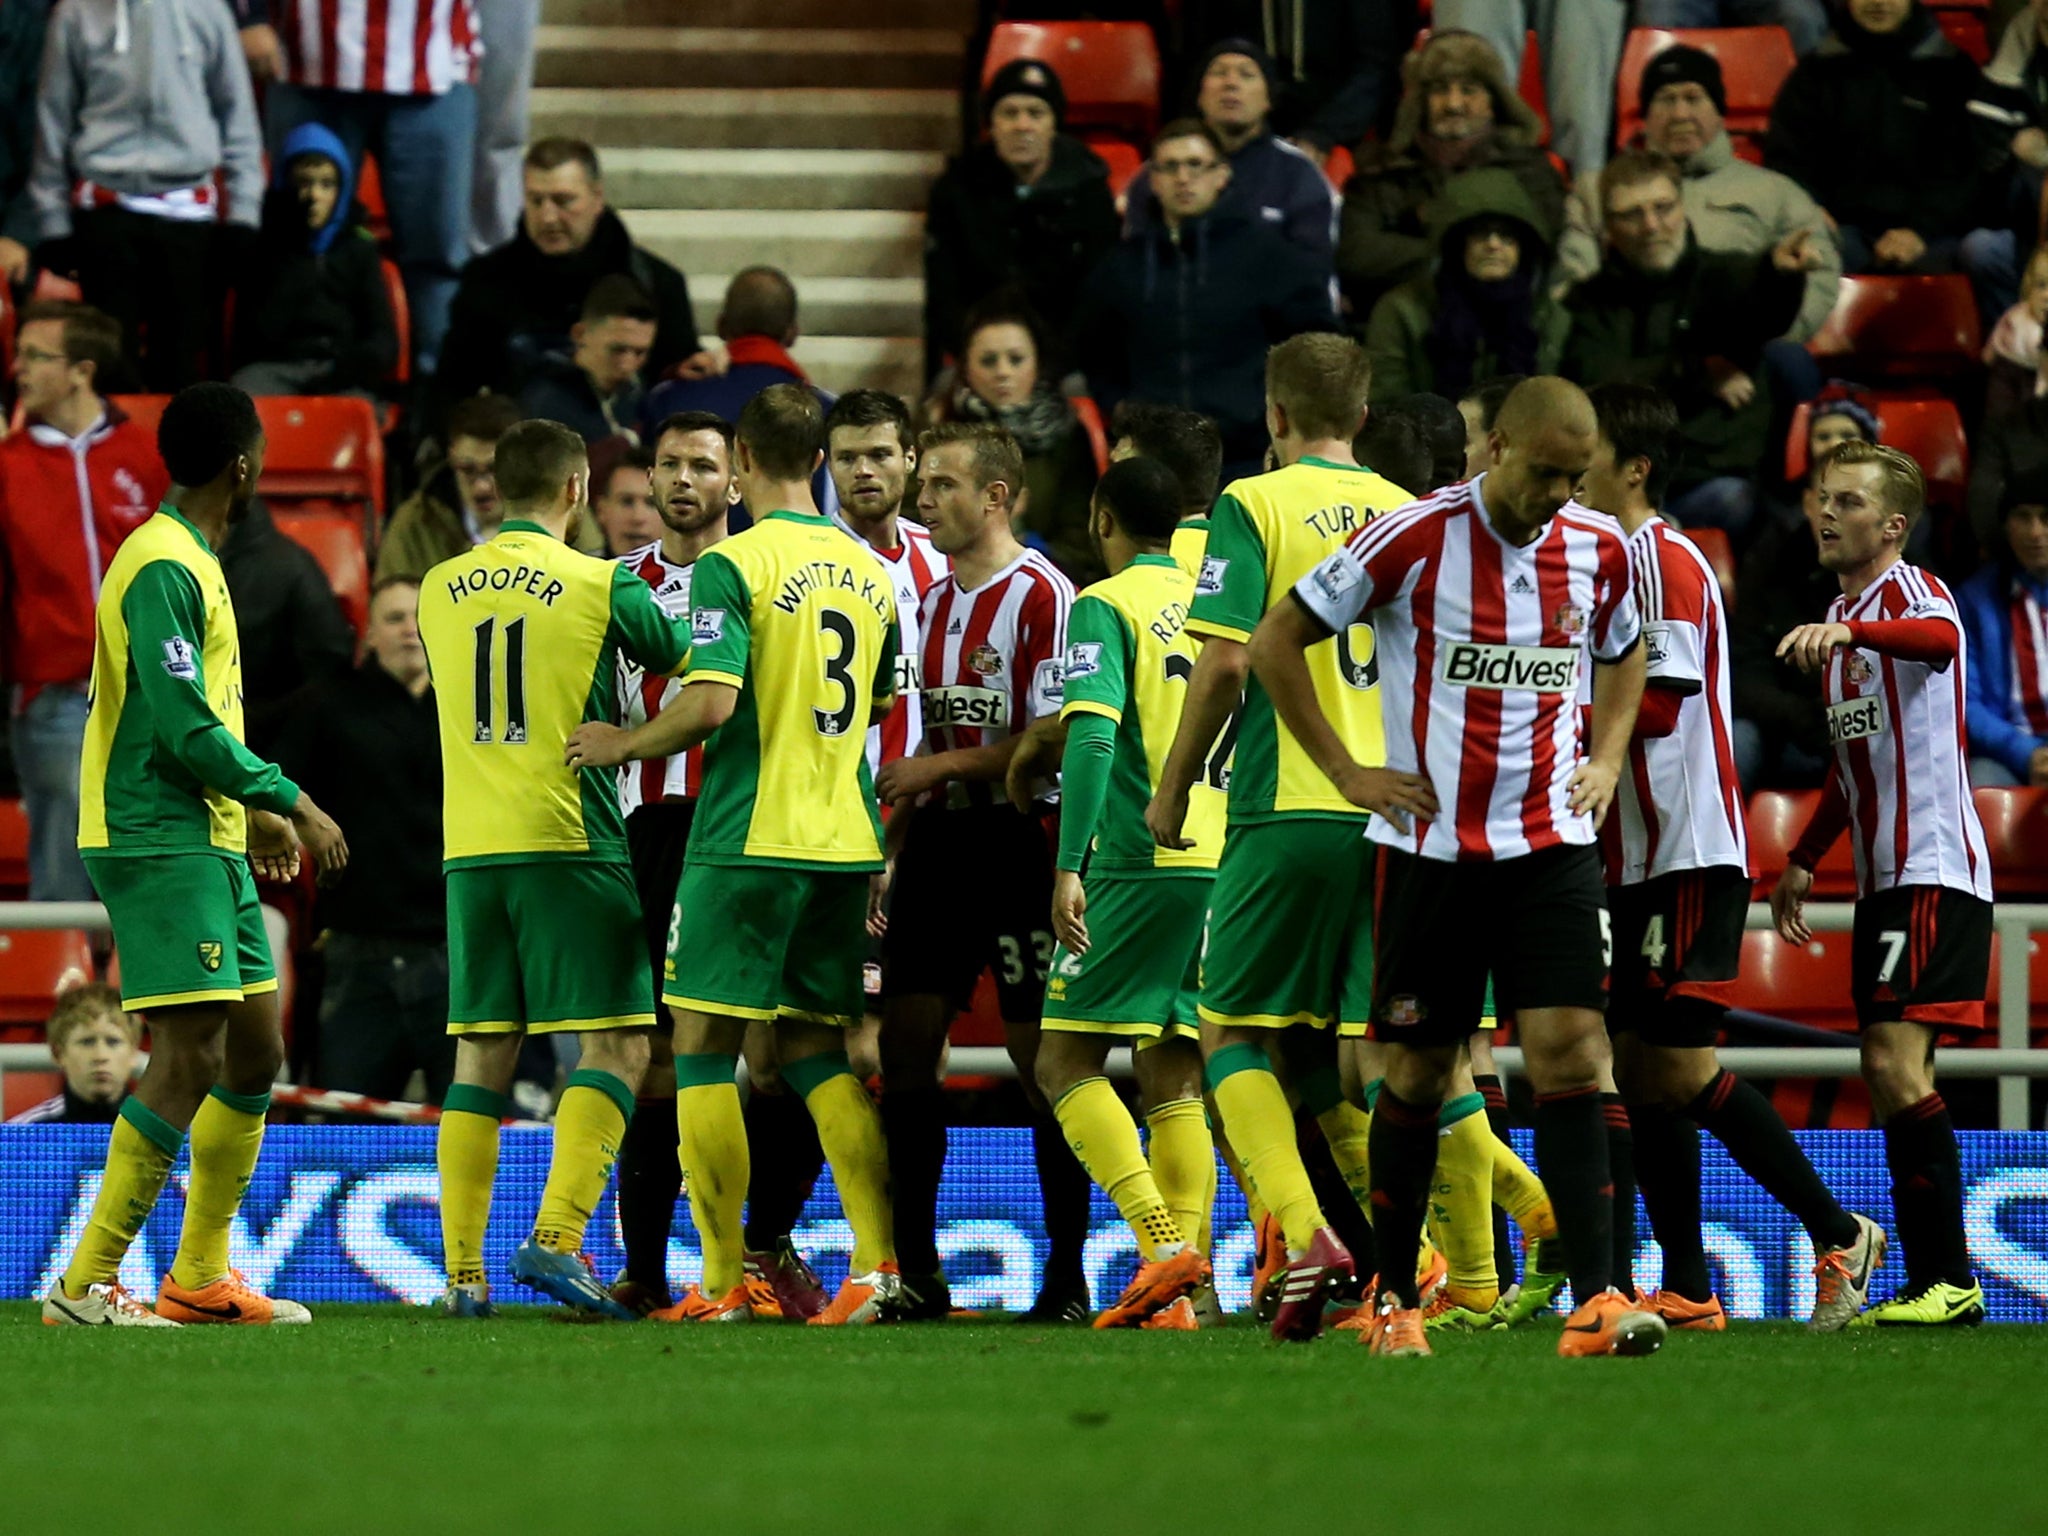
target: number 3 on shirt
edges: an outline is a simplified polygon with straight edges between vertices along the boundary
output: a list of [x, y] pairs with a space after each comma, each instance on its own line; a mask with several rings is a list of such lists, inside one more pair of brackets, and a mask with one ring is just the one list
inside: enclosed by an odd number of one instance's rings
[[825, 683], [839, 687], [840, 704], [832, 710], [813, 707], [814, 726], [820, 735], [833, 738], [845, 735], [853, 720], [857, 699], [856, 685], [849, 666], [857, 647], [857, 638], [853, 621], [846, 613], [827, 607], [819, 613], [820, 635], [836, 643], [833, 652], [826, 657], [823, 668]]

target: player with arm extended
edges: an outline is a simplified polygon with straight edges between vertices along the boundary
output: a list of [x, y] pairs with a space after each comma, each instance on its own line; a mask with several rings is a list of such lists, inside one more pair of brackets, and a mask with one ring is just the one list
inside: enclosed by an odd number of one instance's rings
[[1034, 1061], [1051, 953], [1052, 852], [1047, 825], [1058, 789], [1050, 777], [1028, 784], [1023, 805], [1012, 804], [1004, 780], [1021, 734], [1034, 720], [1057, 711], [1072, 585], [1044, 556], [1017, 543], [1010, 524], [1024, 461], [1015, 437], [997, 425], [956, 422], [921, 437], [919, 513], [953, 570], [927, 591], [921, 614], [923, 739], [916, 753], [884, 766], [877, 779], [878, 794], [893, 808], [890, 838], [898, 846], [884, 943], [883, 1112], [890, 1142], [898, 1244], [904, 1263], [907, 1319], [943, 1318], [951, 1305], [936, 1245], [936, 1200], [945, 1154], [944, 1050], [951, 1020], [967, 1006], [981, 972], [992, 969], [1008, 1047], [1033, 1110], [1034, 1151], [1051, 1250], [1039, 1295], [1024, 1317], [1034, 1321], [1085, 1321], [1090, 1306], [1082, 1263], [1088, 1228], [1089, 1181], [1036, 1088]]
[[559, 424], [529, 419], [499, 439], [494, 472], [507, 514], [494, 537], [426, 572], [418, 623], [434, 677], [444, 776], [444, 861], [450, 949], [450, 1033], [457, 1037], [456, 1070], [439, 1125], [437, 1149], [447, 1287], [441, 1306], [450, 1317], [488, 1316], [492, 1308], [482, 1255], [506, 1096], [527, 1034], [577, 1032], [582, 1056], [555, 1113], [551, 1163], [533, 1232], [512, 1257], [511, 1277], [576, 1309], [630, 1321], [637, 1314], [610, 1298], [580, 1253], [586, 1226], [606, 1187], [648, 1063], [654, 1004], [615, 774], [564, 767], [563, 744], [582, 721], [617, 718], [619, 654], [655, 676], [678, 671], [688, 648], [687, 631], [658, 607], [651, 587], [627, 564], [583, 555], [565, 543], [586, 505], [590, 471], [582, 439]]
[[[1678, 440], [1678, 414], [1669, 400], [1649, 386], [1608, 383], [1590, 391], [1600, 435], [1580, 496], [1586, 505], [1617, 518], [1629, 539], [1646, 651], [1647, 687], [1612, 812], [1601, 830], [1614, 954], [1607, 1017], [1619, 1083], [1632, 1127], [1635, 1169], [1663, 1258], [1662, 1289], [1644, 1296], [1672, 1327], [1719, 1332], [1727, 1321], [1712, 1286], [1701, 1230], [1699, 1128], [1710, 1129], [1768, 1193], [1801, 1221], [1815, 1245], [1817, 1285], [1811, 1327], [1832, 1332], [1853, 1317], [1886, 1244], [1881, 1227], [1842, 1208], [1763, 1093], [1722, 1067], [1715, 1046], [1738, 969], [1752, 884], [1745, 820], [1732, 746], [1727, 615], [1716, 577], [1698, 548], [1657, 512]], [[1616, 1272], [1634, 1258], [1617, 1187]]]
[[[261, 1296], [230, 1267], [229, 1234], [261, 1147], [271, 1085], [284, 1058], [274, 965], [250, 867], [278, 879], [296, 875], [302, 846], [324, 877], [347, 865], [343, 834], [282, 772], [244, 747], [239, 643], [232, 600], [216, 552], [231, 526], [246, 514], [263, 468], [265, 439], [253, 402], [239, 389], [211, 382], [183, 390], [164, 408], [157, 445], [173, 481], [166, 503], [125, 541], [103, 577], [97, 602], [91, 695], [81, 771], [80, 851], [110, 916], [122, 963], [122, 1007], [147, 1016], [153, 1042], [149, 1066], [115, 1119], [104, 1176], [85, 1232], [41, 1308], [45, 1324], [123, 1325], [308, 1323], [311, 1314], [298, 1303]], [[120, 1284], [121, 1262], [156, 1202], [189, 1131], [191, 1170], [179, 1247], [153, 1312]]]
[[888, 713], [895, 670], [895, 594], [880, 564], [814, 508], [809, 485], [823, 458], [823, 412], [808, 389], [780, 384], [749, 401], [736, 424], [733, 464], [755, 525], [699, 556], [692, 581], [691, 649], [680, 698], [636, 730], [586, 723], [568, 739], [569, 764], [613, 766], [705, 747], [704, 778], [670, 927], [662, 997], [673, 1012], [681, 1156], [704, 1255], [703, 1279], [672, 1310], [676, 1322], [729, 1322], [752, 1318], [741, 1218], [751, 1163], [735, 1075], [749, 1025], [772, 1022], [781, 1074], [813, 1115], [855, 1240], [850, 1275], [812, 1325], [874, 1323], [901, 1293], [892, 1240], [886, 1151], [875, 1107], [849, 1068], [843, 1033], [860, 1018], [862, 944], [880, 895], [881, 831], [865, 757], [865, 729]]
[[[1081, 593], [1070, 616], [1062, 713], [1069, 726], [1064, 756], [1062, 819], [1051, 916], [1056, 937], [1036, 1066], [1039, 1085], [1075, 1153], [1127, 1220], [1140, 1248], [1140, 1269], [1117, 1302], [1097, 1317], [1096, 1327], [1197, 1327], [1192, 1293], [1210, 1278], [1201, 1246], [1213, 1199], [1215, 1161], [1203, 1104], [1196, 995], [1207, 897], [1220, 847], [1225, 807], [1221, 789], [1204, 784], [1193, 789], [1186, 850], [1155, 845], [1142, 819], [1173, 731], [1196, 646], [1184, 627], [1194, 583], [1169, 554], [1180, 513], [1180, 485], [1165, 465], [1141, 457], [1113, 464], [1093, 494], [1093, 534], [1111, 575]], [[1128, 1041], [1154, 1148], [1149, 1164], [1130, 1113], [1102, 1071], [1112, 1045]]]
[[[647, 584], [658, 607], [676, 624], [687, 625], [696, 558], [725, 537], [738, 492], [731, 465], [732, 425], [713, 413], [693, 411], [668, 416], [654, 428], [649, 486], [663, 532], [658, 540], [624, 554], [618, 562]], [[681, 1186], [673, 1054], [667, 1031], [658, 1027], [650, 1034], [650, 1059], [617, 1157], [618, 1220], [625, 1253], [625, 1268], [609, 1289], [612, 1299], [642, 1315], [671, 1306], [666, 1266], [669, 1240]], [[621, 767], [617, 778], [626, 838], [654, 985], [660, 985], [675, 897], [703, 774], [702, 748]], [[617, 670], [621, 721], [630, 728], [640, 725], [674, 702], [682, 689], [678, 678], [651, 671], [621, 652]]]
[[[1228, 787], [1228, 824], [1211, 901], [1199, 1007], [1206, 1078], [1231, 1147], [1260, 1199], [1282, 1227], [1288, 1260], [1272, 1325], [1275, 1338], [1308, 1340], [1320, 1332], [1327, 1295], [1356, 1276], [1354, 1258], [1326, 1219], [1298, 1148], [1294, 1115], [1280, 1074], [1322, 1126], [1347, 1183], [1361, 1198], [1366, 1187], [1366, 1115], [1344, 1097], [1335, 1034], [1362, 1034], [1369, 1012], [1372, 965], [1365, 813], [1333, 789], [1279, 718], [1258, 678], [1248, 678], [1247, 642], [1269, 606], [1362, 524], [1409, 499], [1402, 489], [1354, 461], [1350, 445], [1364, 419], [1370, 372], [1364, 350], [1345, 337], [1309, 333], [1272, 348], [1266, 366], [1266, 421], [1281, 469], [1231, 482], [1215, 505], [1187, 629], [1201, 641], [1174, 739], [1145, 819], [1155, 842], [1169, 850], [1186, 847], [1185, 822], [1195, 781]], [[1370, 626], [1359, 624], [1315, 649], [1308, 660], [1314, 689], [1352, 754], [1371, 763], [1382, 758], [1378, 674]], [[1374, 769], [1370, 780], [1382, 797], [1428, 793], [1415, 777]], [[1237, 717], [1234, 747], [1226, 727]]]
[[[1383, 1292], [1367, 1342], [1376, 1354], [1427, 1354], [1412, 1269], [1437, 1154], [1439, 1107], [1490, 976], [1502, 1008], [1516, 1019], [1536, 1096], [1536, 1148], [1580, 1303], [1560, 1341], [1561, 1355], [1652, 1352], [1668, 1331], [1663, 1319], [1611, 1288], [1613, 1192], [1600, 1082], [1609, 1061], [1604, 1026], [1608, 929], [1595, 836], [1615, 791], [1643, 689], [1644, 665], [1628, 548], [1617, 523], [1570, 502], [1597, 446], [1597, 417], [1582, 391], [1559, 378], [1523, 383], [1503, 406], [1492, 433], [1493, 470], [1367, 525], [1294, 587], [1294, 602], [1273, 605], [1252, 643], [1253, 663], [1281, 717], [1347, 800], [1381, 809], [1367, 833], [1381, 847], [1374, 924], [1377, 945], [1373, 1034], [1386, 1045], [1386, 1074], [1371, 1124], [1372, 1197]], [[1393, 800], [1324, 716], [1304, 652], [1370, 614], [1378, 639], [1390, 770], [1425, 777], [1434, 794]], [[1590, 667], [1591, 719], [1581, 727], [1581, 696]]]
[[[1808, 673], [1822, 673], [1834, 759], [1822, 801], [1770, 897], [1777, 930], [1787, 942], [1807, 943], [1811, 934], [1801, 915], [1816, 863], [1846, 828], [1853, 837], [1858, 890], [1851, 949], [1852, 985], [1861, 1032], [1862, 1071], [1882, 1126], [1907, 1281], [1894, 1297], [1849, 1320], [1849, 1326], [1973, 1325], [1984, 1320], [1983, 1294], [1972, 1272], [1964, 1227], [1960, 1159], [1952, 1120], [1934, 1081], [1935, 1046], [1943, 1035], [1971, 1035], [1983, 1029], [1992, 927], [1991, 863], [1968, 780], [1965, 732], [1967, 649], [1957, 604], [1941, 580], [1903, 560], [1902, 549], [1925, 508], [1925, 483], [1918, 464], [1898, 449], [1858, 441], [1842, 444], [1825, 460], [1820, 480], [1819, 558], [1841, 584], [1825, 622], [1798, 626], [1782, 639], [1777, 652]], [[1839, 1279], [1847, 1313], [1863, 1300], [1855, 1271]]]

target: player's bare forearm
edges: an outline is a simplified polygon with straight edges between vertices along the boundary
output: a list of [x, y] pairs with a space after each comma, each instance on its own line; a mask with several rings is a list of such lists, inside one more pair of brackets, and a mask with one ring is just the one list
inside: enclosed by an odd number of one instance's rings
[[1249, 661], [1283, 725], [1333, 783], [1339, 783], [1356, 764], [1354, 758], [1332, 726], [1316, 695], [1305, 654], [1309, 646], [1329, 637], [1327, 631], [1296, 602], [1289, 600], [1277, 604], [1264, 615], [1249, 644]]
[[702, 744], [731, 717], [739, 691], [728, 683], [708, 681], [686, 684], [674, 702], [638, 727], [625, 731], [619, 745], [625, 761], [640, 761], [671, 756]]
[[1624, 763], [1642, 703], [1647, 679], [1647, 656], [1645, 646], [1639, 644], [1617, 662], [1595, 664], [1589, 741], [1591, 758], [1618, 771]]
[[942, 782], [965, 781], [1002, 781], [1022, 738], [1013, 736], [999, 742], [933, 754], [928, 760], [931, 772], [936, 773]]
[[1069, 735], [1064, 715], [1046, 715], [1032, 722], [1021, 735], [1006, 772], [1005, 791], [1011, 803], [1022, 811], [1030, 809], [1030, 785], [1034, 780], [1057, 768]]
[[1184, 796], [1202, 772], [1211, 749], [1239, 703], [1250, 668], [1247, 644], [1222, 637], [1204, 637], [1188, 682], [1180, 720], [1163, 769], [1158, 793], [1163, 796]]

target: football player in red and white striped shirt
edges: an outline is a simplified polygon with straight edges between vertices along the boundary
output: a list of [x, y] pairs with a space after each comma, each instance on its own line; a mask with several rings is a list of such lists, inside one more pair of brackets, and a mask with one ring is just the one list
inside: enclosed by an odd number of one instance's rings
[[[876, 792], [895, 808], [889, 831], [896, 854], [884, 951], [883, 1120], [888, 1134], [898, 1256], [913, 1317], [944, 1317], [951, 1304], [935, 1246], [936, 1198], [946, 1149], [941, 1060], [951, 1019], [968, 1005], [981, 972], [992, 969], [1010, 1048], [1028, 1093], [1033, 1094], [1038, 1025], [1051, 953], [1052, 843], [1047, 824], [1056, 788], [1049, 780], [1036, 783], [1030, 805], [1011, 805], [1003, 780], [1021, 734], [1033, 720], [1059, 711], [1071, 583], [1045, 556], [1021, 546], [1011, 531], [1012, 506], [1022, 483], [1023, 455], [1013, 435], [998, 426], [963, 423], [938, 427], [921, 437], [919, 512], [953, 571], [927, 592], [921, 612], [923, 740], [917, 752], [882, 768]], [[1090, 1309], [1082, 1261], [1091, 1183], [1043, 1102], [1034, 1096], [1034, 1140], [1052, 1250], [1034, 1315], [1084, 1321]]]
[[1925, 507], [1924, 479], [1917, 463], [1897, 449], [1856, 441], [1838, 447], [1820, 472], [1820, 558], [1843, 588], [1823, 623], [1801, 625], [1783, 638], [1778, 653], [1806, 671], [1822, 673], [1834, 759], [1822, 802], [1770, 898], [1778, 929], [1787, 942], [1806, 943], [1811, 934], [1801, 915], [1815, 864], [1846, 827], [1853, 837], [1858, 890], [1852, 949], [1852, 990], [1862, 1032], [1862, 1070], [1883, 1125], [1906, 1276], [1905, 1288], [1858, 1320], [1878, 1325], [1974, 1324], [1983, 1320], [1983, 1293], [1972, 1275], [1964, 1230], [1959, 1152], [1950, 1116], [1934, 1082], [1934, 1049], [1941, 1036], [1982, 1030], [1992, 927], [1991, 862], [1966, 775], [1966, 642], [1954, 599], [1940, 580], [1902, 560], [1902, 548]]
[[[1853, 1315], [1884, 1242], [1881, 1227], [1846, 1211], [1827, 1188], [1767, 1097], [1720, 1066], [1715, 1046], [1739, 965], [1752, 884], [1744, 809], [1732, 754], [1727, 616], [1716, 576], [1697, 547], [1657, 513], [1678, 441], [1679, 419], [1671, 401], [1647, 385], [1609, 384], [1590, 391], [1601, 431], [1580, 499], [1617, 519], [1628, 534], [1647, 652], [1647, 686], [1612, 813], [1602, 828], [1614, 957], [1607, 1019], [1633, 1142], [1633, 1163], [1664, 1259], [1662, 1289], [1645, 1297], [1673, 1328], [1725, 1329], [1725, 1312], [1714, 1294], [1701, 1232], [1699, 1126], [1711, 1129], [1745, 1170], [1804, 1225], [1817, 1252], [1814, 1327], [1832, 1332]], [[1634, 1254], [1633, 1199], [1616, 1168], [1615, 1280], [1627, 1282]]]
[[[1489, 440], [1495, 467], [1477, 478], [1372, 520], [1295, 586], [1295, 602], [1271, 607], [1252, 641], [1252, 662], [1286, 725], [1349, 800], [1378, 812], [1366, 834], [1383, 847], [1377, 885], [1374, 1038], [1386, 1043], [1386, 1078], [1373, 1116], [1370, 1155], [1382, 1287], [1378, 1332], [1406, 1336], [1417, 1305], [1413, 1262], [1437, 1157], [1437, 1114], [1460, 1046], [1480, 1016], [1489, 972], [1500, 1011], [1514, 1014], [1537, 1096], [1536, 1145], [1543, 1182], [1554, 1204], [1579, 1308], [1567, 1322], [1560, 1354], [1648, 1353], [1662, 1343], [1664, 1320], [1611, 1288], [1613, 1189], [1600, 1081], [1606, 1061], [1607, 920], [1595, 834], [1612, 801], [1643, 690], [1646, 666], [1627, 546], [1619, 525], [1570, 501], [1594, 454], [1598, 421], [1583, 392], [1560, 378], [1537, 378], [1519, 385], [1502, 407]], [[1303, 652], [1369, 614], [1375, 629], [1388, 769], [1428, 780], [1423, 790], [1374, 793], [1375, 779], [1351, 757], [1314, 700]]]

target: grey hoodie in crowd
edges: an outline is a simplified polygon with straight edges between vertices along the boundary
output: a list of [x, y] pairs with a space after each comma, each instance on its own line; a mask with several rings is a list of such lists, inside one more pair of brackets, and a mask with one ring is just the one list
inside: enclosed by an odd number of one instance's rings
[[161, 194], [206, 183], [223, 170], [226, 221], [254, 229], [260, 224], [264, 192], [263, 147], [253, 93], [233, 14], [221, 0], [67, 0], [49, 18], [40, 79], [36, 151], [28, 190], [42, 240], [63, 238], [72, 232], [72, 190], [82, 179], [131, 196]]

